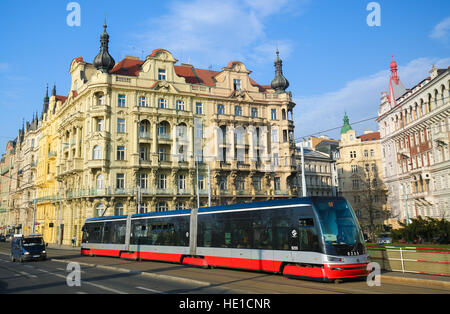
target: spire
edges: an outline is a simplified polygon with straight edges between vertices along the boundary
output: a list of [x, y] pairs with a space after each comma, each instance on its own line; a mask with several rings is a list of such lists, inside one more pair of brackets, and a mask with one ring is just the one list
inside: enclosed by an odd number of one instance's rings
[[104, 32], [101, 34], [100, 39], [101, 46], [100, 47], [100, 52], [95, 58], [93, 64], [96, 68], [104, 73], [108, 73], [114, 66], [115, 65], [115, 61], [109, 53], [109, 33], [108, 35], [106, 28], [107, 30], [106, 17], [105, 19], [104, 28]]
[[344, 124], [341, 129], [341, 134], [343, 134], [349, 131], [350, 130], [352, 130], [352, 128], [349, 121], [349, 117], [348, 117], [347, 113], [345, 113], [344, 118]]
[[394, 55], [392, 55], [392, 61], [390, 65], [391, 71], [391, 76], [395, 83], [398, 84], [399, 79], [397, 73], [397, 68], [398, 70], [397, 64], [394, 59]]
[[43, 113], [46, 113], [48, 111], [49, 103], [48, 88], [48, 83], [47, 85], [46, 94], [44, 98], [43, 109]]
[[54, 96], [55, 98], [56, 94], [56, 84], [54, 84], [54, 86], [52, 90], [52, 96]]
[[44, 104], [47, 105], [49, 104], [48, 88], [48, 83], [46, 89], [46, 94], [44, 98]]
[[272, 89], [273, 89], [278, 93], [284, 93], [287, 88], [289, 87], [289, 83], [287, 79], [283, 76], [282, 63], [282, 61], [279, 56], [279, 52], [278, 47], [276, 51], [277, 57], [275, 61], [275, 77], [272, 82], [271, 85]]

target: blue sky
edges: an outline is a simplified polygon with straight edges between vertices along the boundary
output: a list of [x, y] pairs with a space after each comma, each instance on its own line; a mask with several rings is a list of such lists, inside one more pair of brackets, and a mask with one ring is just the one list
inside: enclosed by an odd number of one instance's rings
[[[0, 26], [3, 44], [0, 55], [0, 152], [4, 152], [7, 141], [16, 137], [23, 120], [31, 120], [34, 112], [41, 113], [46, 84], [56, 83], [58, 95], [67, 95], [69, 87], [69, 67], [73, 58], [81, 56], [90, 63], [99, 51], [99, 40], [105, 15], [107, 16], [111, 53], [117, 62], [127, 55], [146, 56], [155, 48], [167, 48], [181, 62], [189, 62], [197, 67], [219, 70], [232, 60], [241, 60], [253, 72], [251, 77], [261, 84], [270, 84], [274, 74], [275, 49], [278, 45], [284, 64], [284, 73], [290, 83], [290, 90], [297, 105], [294, 114], [297, 138], [340, 126], [346, 110], [352, 122], [376, 116], [381, 92], [387, 90], [390, 60], [393, 53], [399, 66], [399, 76], [407, 89], [427, 76], [432, 64], [442, 67], [450, 66], [450, 1], [434, 0], [380, 0], [381, 26], [369, 27], [366, 21], [369, 12], [366, 8], [370, 1], [358, 0], [337, 1], [333, 0], [211, 0], [167, 1], [131, 0], [127, 1], [103, 0], [77, 0], [81, 8], [81, 27], [69, 27], [65, 21], [69, 12], [65, 7], [72, 1], [60, 0], [23, 1], [1, 0], [0, 5]], [[359, 134], [368, 128], [376, 130], [378, 125], [373, 121], [353, 126]], [[339, 131], [329, 131], [327, 135], [338, 139]]]

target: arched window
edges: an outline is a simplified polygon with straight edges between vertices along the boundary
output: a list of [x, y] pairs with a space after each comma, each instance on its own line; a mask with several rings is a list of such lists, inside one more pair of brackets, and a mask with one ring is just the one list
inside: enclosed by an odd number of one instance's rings
[[140, 124], [140, 138], [150, 138], [150, 122], [147, 120], [142, 120]]
[[94, 146], [93, 151], [93, 160], [97, 160], [101, 159], [101, 147], [99, 145], [95, 145], [97, 146]]
[[162, 121], [164, 122], [159, 123], [158, 129], [158, 133], [159, 137], [164, 138], [170, 138], [170, 124], [166, 121]]
[[125, 215], [124, 214], [124, 207], [122, 203], [117, 203], [115, 206], [115, 211], [114, 215], [117, 216]]
[[105, 205], [103, 203], [99, 203], [96, 207], [96, 217], [103, 217], [106, 211]]
[[104, 176], [103, 174], [99, 174], [97, 177], [96, 181], [96, 185], [97, 189], [104, 189]]

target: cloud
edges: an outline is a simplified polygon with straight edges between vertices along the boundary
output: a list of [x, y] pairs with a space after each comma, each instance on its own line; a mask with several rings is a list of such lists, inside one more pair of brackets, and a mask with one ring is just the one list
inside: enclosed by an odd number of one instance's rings
[[[389, 70], [382, 70], [374, 74], [347, 82], [341, 89], [317, 95], [295, 98], [296, 107], [294, 111], [294, 116], [296, 137], [304, 137], [314, 134], [316, 135], [323, 134], [339, 139], [340, 131], [345, 111], [349, 116], [351, 124], [352, 123], [377, 116], [382, 92], [388, 90]], [[433, 63], [437, 68], [447, 68], [450, 63], [450, 58], [417, 58], [403, 66], [399, 66], [398, 73], [401, 80], [406, 88], [411, 88], [428, 76]], [[366, 129], [377, 130], [379, 125], [373, 120], [356, 125], [353, 127], [359, 135]], [[315, 133], [328, 130], [333, 128], [337, 128], [334, 130], [317, 134]]]
[[450, 17], [447, 17], [442, 21], [435, 26], [429, 36], [433, 39], [439, 40], [444, 42], [448, 42], [450, 35]]
[[298, 2], [291, 0], [246, 0], [242, 1], [204, 0], [182, 1], [169, 1], [167, 13], [156, 18], [149, 19], [146, 30], [135, 36], [135, 40], [140, 43], [136, 46], [146, 47], [150, 51], [156, 48], [165, 48], [172, 52], [182, 62], [189, 62], [198, 66], [207, 67], [211, 65], [218, 69], [223, 68], [230, 60], [237, 60], [247, 62], [259, 63], [263, 60], [272, 62], [274, 58], [275, 48], [278, 41], [281, 51], [284, 56], [291, 50], [292, 42], [283, 38], [269, 38], [267, 34], [268, 21], [271, 16], [278, 14], [289, 14], [288, 10], [294, 12], [291, 7], [302, 7], [309, 2], [305, 0]]

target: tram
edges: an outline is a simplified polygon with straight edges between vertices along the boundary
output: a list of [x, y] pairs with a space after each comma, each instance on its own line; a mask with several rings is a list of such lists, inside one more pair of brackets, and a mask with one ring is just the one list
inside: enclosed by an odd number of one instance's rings
[[206, 267], [224, 267], [278, 273], [285, 276], [324, 281], [330, 281], [368, 276], [368, 256], [364, 243], [362, 232], [353, 210], [347, 201], [340, 197], [306, 197], [300, 198], [257, 202], [171, 211], [87, 219], [84, 226], [81, 250], [82, 255], [110, 256], [128, 259], [166, 261]]

